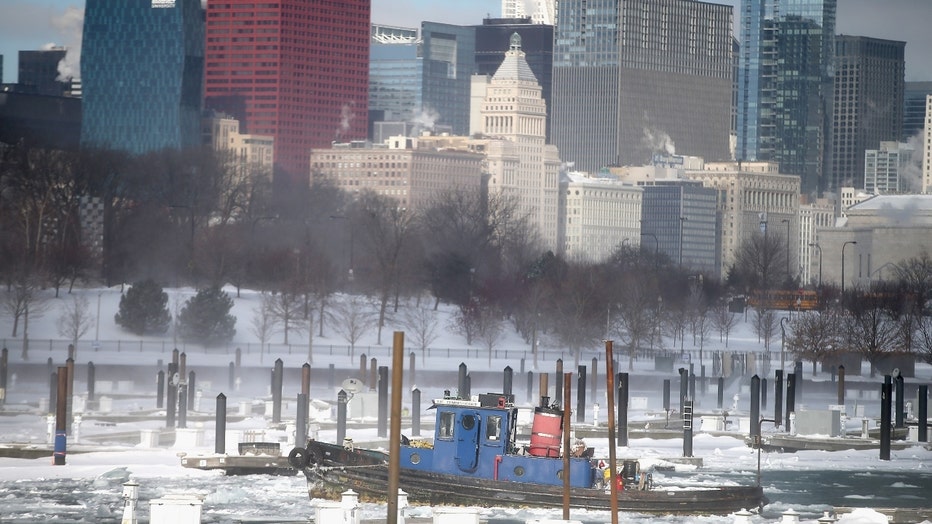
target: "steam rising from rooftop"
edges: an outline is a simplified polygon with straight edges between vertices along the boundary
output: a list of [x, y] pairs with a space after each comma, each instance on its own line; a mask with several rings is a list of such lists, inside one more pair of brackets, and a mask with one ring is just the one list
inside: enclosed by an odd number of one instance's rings
[[63, 59], [58, 63], [58, 81], [68, 81], [74, 78], [80, 78], [80, 61], [84, 14], [84, 10], [70, 5], [62, 15], [52, 18], [52, 25], [57, 29], [64, 39], [66, 53]]

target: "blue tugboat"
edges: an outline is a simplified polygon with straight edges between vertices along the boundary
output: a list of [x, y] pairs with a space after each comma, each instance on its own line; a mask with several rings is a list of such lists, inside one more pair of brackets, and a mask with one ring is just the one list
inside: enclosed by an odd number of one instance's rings
[[[547, 398], [535, 409], [530, 445], [519, 446], [516, 441], [518, 411], [510, 395], [486, 394], [475, 400], [448, 398], [435, 400], [436, 418], [433, 442], [403, 440], [400, 446], [400, 488], [407, 492], [410, 502], [433, 505], [563, 507], [564, 463], [561, 447], [563, 412], [558, 406], [546, 406]], [[388, 483], [389, 457], [385, 452], [310, 440], [305, 447], [294, 448], [289, 455], [290, 464], [306, 475], [310, 498], [338, 499], [342, 492], [352, 489], [368, 500], [384, 500]], [[652, 484], [649, 473], [639, 471], [638, 461], [625, 461], [618, 476], [617, 506], [620, 511], [669, 514], [724, 514], [762, 506], [766, 501], [760, 486], [725, 486], [699, 489], [677, 488], [665, 489]], [[604, 462], [593, 458], [593, 450], [577, 439], [569, 451], [570, 507], [611, 510], [610, 490], [605, 479], [609, 478]]]

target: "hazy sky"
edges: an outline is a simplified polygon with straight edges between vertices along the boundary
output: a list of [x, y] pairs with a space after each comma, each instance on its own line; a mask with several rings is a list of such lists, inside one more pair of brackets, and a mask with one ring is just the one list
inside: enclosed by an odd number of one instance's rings
[[[928, 27], [932, 17], [932, 0], [838, 0], [837, 33], [906, 41], [906, 80], [932, 80], [932, 30]], [[22, 49], [38, 49], [49, 43], [74, 47], [80, 45], [80, 14], [85, 3], [81, 0], [0, 0], [0, 54], [4, 55], [3, 82], [13, 82], [16, 76], [17, 52]], [[468, 25], [478, 24], [488, 15], [495, 17], [500, 15], [501, 0], [372, 0], [372, 22], [377, 23], [416, 27], [424, 20]], [[723, 0], [722, 3], [738, 6], [741, 0]]]

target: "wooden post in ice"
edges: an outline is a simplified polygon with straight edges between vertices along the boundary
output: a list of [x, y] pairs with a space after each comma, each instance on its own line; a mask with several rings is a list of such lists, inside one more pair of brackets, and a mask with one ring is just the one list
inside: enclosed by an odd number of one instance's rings
[[[542, 407], [549, 407], [550, 403], [549, 401], [549, 375], [546, 373], [541, 373], [539, 376], [539, 389], [538, 404]], [[542, 399], [548, 398], [546, 402]]]
[[54, 413], [57, 408], [58, 388], [58, 376], [57, 372], [52, 372], [50, 376], [49, 391], [49, 400], [48, 413]]
[[767, 407], [768, 396], [767, 389], [767, 380], [764, 376], [760, 380], [760, 397], [761, 395], [760, 404], [760, 409], [762, 413]]
[[901, 428], [905, 427], [904, 413], [905, 411], [904, 388], [904, 378], [898, 370], [894, 370], [893, 380], [895, 392], [895, 410], [894, 414], [895, 428]]
[[157, 404], [157, 409], [162, 409], [164, 406], [165, 380], [165, 373], [162, 369], [157, 372], [157, 396], [156, 400]]
[[892, 380], [890, 375], [885, 375], [881, 390], [880, 441], [879, 451], [881, 460], [890, 460], [891, 432], [892, 434], [891, 421], [892, 400], [891, 398], [893, 390]]
[[281, 420], [281, 411], [283, 380], [283, 362], [281, 357], [274, 362], [274, 372], [272, 386], [272, 399], [273, 403], [272, 408], [272, 424], [278, 424]]
[[308, 410], [308, 395], [305, 393], [298, 393], [297, 398], [296, 427], [295, 432], [295, 441], [294, 445], [297, 447], [305, 447], [307, 442]]
[[[66, 360], [66, 375], [67, 381], [64, 389], [59, 388], [59, 397], [61, 396], [61, 392], [65, 391], [66, 408], [65, 427], [66, 434], [71, 435], [71, 423], [73, 412], [73, 387], [74, 361], [73, 357]], [[61, 374], [59, 371], [59, 381], [61, 378]]]
[[[624, 447], [628, 446], [628, 418], [629, 396], [629, 374], [625, 372], [617, 373], [617, 421], [615, 421], [617, 426], [617, 445]], [[607, 367], [606, 374], [610, 372], [609, 368], [613, 368], [612, 362], [607, 361]], [[612, 397], [612, 395], [607, 396]]]
[[370, 360], [370, 369], [369, 367], [370, 377], [367, 383], [370, 391], [374, 391], [377, 389], [378, 377], [378, 366], [377, 359], [373, 357]]
[[838, 368], [837, 395], [837, 405], [845, 405], [845, 374], [846, 374], [844, 365], [839, 365]]
[[87, 365], [87, 401], [93, 401], [95, 397], [95, 366], [93, 362], [89, 361]]
[[0, 406], [5, 404], [8, 370], [8, 350], [5, 346], [0, 352]]
[[411, 421], [412, 435], [416, 437], [420, 435], [420, 414], [421, 392], [417, 387], [412, 390], [411, 411]]
[[[387, 524], [398, 524], [400, 511], [399, 507], [400, 479], [401, 460], [400, 453], [403, 383], [404, 332], [396, 331], [393, 336], [391, 390], [391, 413], [389, 445], [389, 474], [387, 486]], [[387, 376], [387, 368], [384, 369]]]
[[786, 430], [792, 432], [793, 430], [790, 423], [791, 417], [791, 413], [795, 413], [796, 385], [796, 377], [795, 373], [791, 373], [786, 376], [787, 381], [786, 386], [786, 403], [785, 426]]
[[778, 428], [781, 424], [782, 420], [783, 398], [783, 369], [775, 370], [774, 387], [774, 423]]
[[67, 428], [68, 424], [67, 397], [61, 393], [67, 392], [68, 380], [68, 367], [59, 367], [57, 374], [57, 388], [58, 392], [56, 406], [56, 427], [53, 457], [53, 465], [66, 465], [66, 458]]
[[502, 391], [504, 395], [511, 395], [513, 391], [513, 369], [509, 366], [505, 366], [503, 373], [503, 389]]
[[177, 404], [177, 365], [176, 361], [168, 364], [168, 380], [166, 390], [166, 428], [174, 428], [175, 424], [175, 412]]
[[457, 394], [457, 399], [468, 399], [469, 397], [465, 395], [466, 391], [466, 385], [467, 367], [465, 363], [460, 363], [458, 367]]
[[533, 384], [534, 376], [533, 371], [529, 370], [527, 371], [526, 390], [526, 401], [533, 405]]
[[342, 444], [345, 438], [346, 433], [347, 409], [348, 396], [347, 392], [342, 389], [338, 392], [337, 399], [337, 423], [336, 444]]
[[359, 357], [359, 378], [365, 385], [368, 381], [367, 368], [368, 363], [366, 354], [362, 353]]
[[583, 365], [578, 365], [577, 390], [577, 415], [576, 422], [581, 424], [585, 423], [586, 403], [586, 398], [587, 368]]
[[301, 393], [305, 395], [309, 398], [310, 394], [311, 367], [309, 363], [303, 363], [301, 371]]
[[389, 407], [388, 396], [389, 393], [388, 388], [389, 384], [388, 369], [387, 365], [378, 367], [378, 406], [377, 433], [379, 437], [384, 438], [388, 436], [388, 411]]
[[[564, 374], [563, 371], [563, 359], [557, 359], [555, 367], [555, 390], [553, 398], [556, 403], [562, 405], [563, 399], [563, 385], [564, 381], [562, 378]], [[562, 407], [568, 410], [570, 408], [569, 404]]]
[[[570, 372], [563, 374], [563, 418], [562, 437], [564, 450], [570, 450], [571, 416], [570, 417], [571, 393], [571, 382], [572, 376]], [[562, 460], [564, 475], [562, 476], [563, 484], [562, 496], [563, 516], [564, 521], [569, 519], [570, 501], [570, 487], [571, 483], [570, 472], [571, 472], [569, 459], [570, 453], [564, 451]]]
[[591, 387], [590, 396], [593, 402], [598, 402], [598, 374], [597, 369], [598, 360], [595, 356], [591, 360], [591, 375], [589, 379], [591, 383]]
[[669, 420], [669, 415], [671, 407], [671, 383], [670, 379], [664, 379], [662, 383], [662, 396], [663, 408], [665, 412], [666, 417], [665, 422], [665, 428]]
[[413, 351], [408, 354], [409, 368], [409, 377], [408, 379], [409, 383], [409, 387], [414, 387], [416, 383], [416, 355]]
[[225, 453], [226, 411], [226, 396], [221, 392], [216, 398], [215, 429], [215, 453], [220, 454]]
[[928, 423], [927, 419], [928, 413], [927, 405], [928, 401], [928, 385], [921, 385], [918, 389], [918, 442], [928, 442]]
[[749, 436], [753, 441], [760, 436], [760, 402], [761, 382], [759, 376], [755, 374], [751, 379], [750, 394], [750, 429]]
[[688, 371], [684, 368], [679, 368], [678, 371], [680, 379], [679, 398], [679, 410], [682, 416], [685, 409], [685, 403], [688, 397]]
[[720, 376], [717, 379], [717, 409], [723, 409], [724, 387], [724, 377]]
[[194, 411], [194, 405], [195, 395], [196, 387], [195, 389], [196, 374], [193, 370], [188, 373], [187, 392], [188, 401], [187, 402], [187, 407], [188, 411]]
[[618, 439], [617, 445], [627, 446], [627, 373], [619, 373], [618, 390], [619, 401], [618, 410], [618, 422], [614, 417], [614, 391], [616, 386], [613, 380], [614, 376], [613, 341], [608, 339], [605, 343], [606, 364], [607, 420], [608, 426], [609, 464], [610, 474], [608, 478], [610, 489], [610, 511], [613, 524], [618, 524], [617, 484], [614, 479], [617, 472], [616, 443], [616, 435], [615, 431], [616, 423], [619, 429], [618, 433], [625, 436]]

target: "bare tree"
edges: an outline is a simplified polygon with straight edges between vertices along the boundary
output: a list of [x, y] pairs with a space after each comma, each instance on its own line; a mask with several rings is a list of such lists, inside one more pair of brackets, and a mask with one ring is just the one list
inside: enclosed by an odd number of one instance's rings
[[500, 313], [497, 308], [492, 307], [488, 307], [481, 310], [479, 318], [478, 331], [477, 335], [485, 348], [488, 352], [488, 362], [491, 367], [492, 352], [503, 334], [503, 324]]
[[813, 374], [816, 373], [817, 363], [826, 361], [838, 354], [840, 349], [839, 344], [838, 318], [837, 311], [833, 309], [827, 309], [821, 312], [814, 311], [802, 312], [789, 322], [791, 331], [785, 342], [787, 349], [800, 358], [810, 360], [813, 366]]
[[776, 333], [777, 325], [778, 324], [777, 317], [773, 310], [765, 309], [754, 309], [753, 328], [754, 332], [759, 338], [759, 340], [763, 342], [765, 350], [769, 352], [771, 342]]
[[652, 279], [647, 279], [640, 275], [625, 275], [622, 281], [619, 296], [621, 300], [616, 307], [619, 327], [619, 334], [622, 334], [629, 348], [629, 369], [633, 369], [633, 363], [637, 352], [643, 342], [649, 340], [653, 326], [654, 309], [659, 291]]
[[350, 357], [354, 357], [355, 346], [366, 332], [374, 327], [377, 320], [365, 298], [353, 295], [332, 306], [330, 315], [334, 323], [334, 328], [350, 347]]
[[932, 364], [932, 317], [928, 316], [921, 316], [918, 320], [916, 328], [916, 334], [914, 338], [914, 347], [923, 360], [928, 363]]
[[472, 345], [473, 340], [479, 333], [480, 318], [482, 313], [480, 304], [478, 298], [474, 296], [467, 302], [458, 306], [456, 311], [450, 320], [452, 329], [457, 333], [463, 336], [466, 340], [467, 345]]
[[719, 332], [720, 340], [725, 342], [725, 348], [728, 348], [728, 344], [730, 333], [738, 324], [738, 318], [730, 309], [727, 301], [721, 301], [712, 308], [710, 318], [712, 328]]
[[302, 296], [295, 292], [290, 290], [281, 290], [283, 291], [271, 295], [270, 306], [270, 312], [276, 323], [280, 326], [284, 336], [283, 343], [287, 345], [288, 341], [289, 332], [294, 329], [301, 330], [304, 319], [304, 306]]
[[387, 305], [399, 284], [403, 258], [408, 246], [412, 243], [415, 220], [414, 214], [399, 206], [396, 200], [387, 198], [372, 192], [362, 192], [356, 202], [352, 220], [360, 225], [362, 246], [369, 254], [374, 267], [375, 286], [379, 303], [377, 341], [381, 344], [381, 334], [385, 321]]
[[29, 311], [35, 320], [44, 310], [44, 302], [41, 298], [39, 291], [40, 291], [35, 279], [28, 277], [23, 277], [12, 284], [9, 290], [3, 296], [3, 300], [2, 305], [3, 311], [13, 318], [13, 326], [11, 336], [16, 338], [19, 328], [19, 323]]
[[58, 319], [57, 323], [58, 333], [62, 336], [68, 338], [71, 342], [75, 349], [75, 359], [77, 354], [78, 340], [86, 334], [95, 323], [96, 317], [90, 313], [90, 304], [86, 297], [82, 295], [73, 295], [71, 300], [64, 303], [62, 308], [62, 312]]
[[277, 329], [277, 321], [273, 312], [275, 297], [267, 292], [263, 292], [260, 297], [260, 303], [257, 307], [253, 308], [253, 316], [251, 322], [251, 331], [260, 340], [260, 364], [262, 361], [266, 346], [268, 342]]
[[439, 336], [439, 322], [435, 312], [427, 308], [416, 306], [411, 306], [403, 310], [402, 317], [402, 323], [408, 333], [409, 339], [413, 345], [421, 350], [423, 363], [426, 354], [426, 350]]
[[847, 348], [864, 356], [871, 364], [871, 374], [873, 377], [875, 365], [881, 357], [897, 350], [899, 336], [897, 323], [893, 318], [888, 308], [886, 296], [857, 293], [848, 301], [849, 309], [843, 323], [844, 329], [844, 342]]

